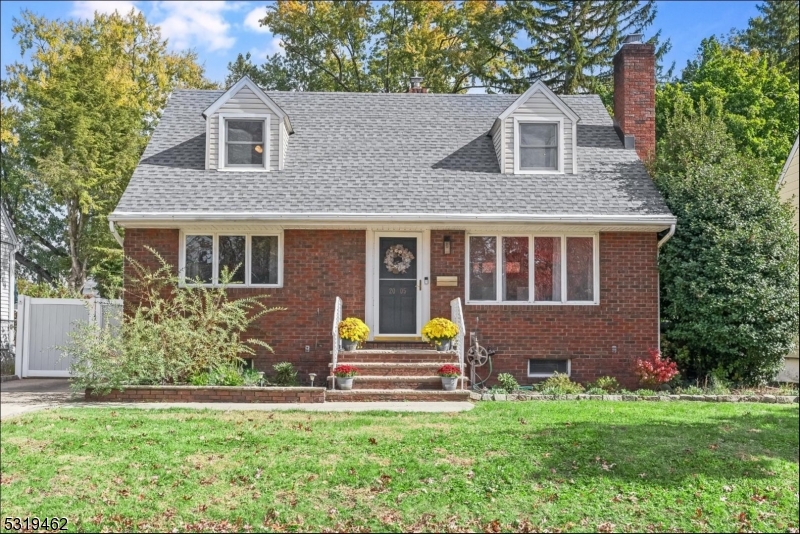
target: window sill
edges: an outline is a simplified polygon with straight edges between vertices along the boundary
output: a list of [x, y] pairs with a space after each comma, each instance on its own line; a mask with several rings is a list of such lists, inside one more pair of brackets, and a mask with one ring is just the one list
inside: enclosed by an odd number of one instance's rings
[[[528, 374], [527, 377], [530, 378], [551, 378], [556, 374], [554, 373], [546, 374], [542, 373], [540, 374]], [[571, 376], [571, 374], [570, 373], [566, 373], [566, 376]], [[565, 373], [559, 373], [560, 375], [564, 375]]]
[[270, 172], [269, 169], [262, 167], [244, 167], [240, 168], [226, 167], [221, 167], [216, 170], [222, 172]]
[[247, 285], [243, 284], [229, 284], [225, 286], [218, 284], [188, 284], [182, 281], [177, 287], [184, 288], [207, 288], [212, 289], [216, 288], [235, 289], [278, 289], [283, 288], [283, 284], [272, 284], [268, 285], [258, 284], [260, 285], [252, 284]]
[[555, 301], [504, 301], [500, 302], [496, 301], [466, 301], [465, 305], [480, 305], [503, 306], [522, 306], [526, 305], [533, 306], [599, 306], [599, 302], [585, 301], [553, 302]]
[[513, 174], [530, 174], [553, 175], [557, 175], [561, 174], [561, 175], [565, 174], [564, 170], [555, 169], [551, 170], [526, 170], [516, 169]]

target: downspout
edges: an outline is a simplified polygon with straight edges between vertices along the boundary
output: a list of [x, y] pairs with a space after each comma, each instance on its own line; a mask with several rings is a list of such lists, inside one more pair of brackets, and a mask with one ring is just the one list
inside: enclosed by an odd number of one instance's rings
[[672, 223], [668, 232], [662, 239], [658, 241], [658, 249], [660, 249], [664, 243], [665, 244], [674, 234], [676, 229], [676, 224]]
[[[658, 290], [657, 329], [658, 348], [660, 352], [661, 346], [661, 327], [660, 310], [661, 312], [660, 303], [660, 268], [657, 277]], [[657, 247], [658, 251], [674, 234], [676, 229], [676, 224], [674, 223], [670, 225], [668, 233], [658, 241]]]
[[[124, 248], [124, 243], [123, 239], [119, 234], [115, 226], [114, 221], [110, 220], [109, 221], [109, 228], [116, 241], [117, 241], [120, 246]], [[673, 226], [673, 231], [674, 229], [674, 224]], [[660, 242], [659, 245], [660, 247]]]

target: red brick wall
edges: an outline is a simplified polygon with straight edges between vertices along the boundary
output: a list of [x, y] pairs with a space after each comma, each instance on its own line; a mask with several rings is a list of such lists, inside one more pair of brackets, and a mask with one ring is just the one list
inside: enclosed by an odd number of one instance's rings
[[[638, 385], [632, 371], [633, 359], [647, 356], [648, 347], [658, 347], [658, 305], [657, 236], [652, 233], [603, 233], [600, 237], [600, 306], [524, 306], [464, 305], [464, 313], [468, 331], [474, 331], [479, 324], [481, 344], [498, 351], [493, 360], [495, 377], [500, 372], [512, 373], [521, 384], [531, 384], [539, 380], [526, 377], [528, 358], [571, 358], [572, 379], [585, 383], [604, 375], [615, 376], [625, 387], [634, 388]], [[450, 317], [450, 299], [465, 296], [465, 239], [463, 231], [432, 231], [431, 288], [431, 317]], [[435, 287], [436, 275], [443, 276], [458, 276], [458, 287]], [[453, 254], [444, 256], [442, 242], [445, 235], [451, 236]], [[616, 354], [612, 353], [612, 345], [617, 347]]]
[[636, 151], [643, 161], [647, 161], [654, 155], [656, 143], [655, 138], [655, 54], [654, 44], [632, 43], [623, 45], [614, 58], [614, 118], [624, 133], [634, 135]]
[[85, 390], [85, 398], [90, 401], [113, 402], [209, 402], [216, 403], [220, 402], [241, 403], [325, 403], [325, 389], [321, 387], [263, 388], [209, 386], [205, 387], [179, 386], [129, 386], [123, 390], [113, 390], [103, 395], [97, 395]]
[[[615, 376], [628, 388], [637, 386], [632, 371], [632, 359], [646, 356], [648, 348], [658, 345], [658, 314], [657, 239], [654, 233], [603, 233], [600, 238], [600, 306], [463, 306], [468, 330], [474, 330], [479, 317], [481, 343], [498, 351], [494, 359], [495, 374], [510, 371], [522, 385], [535, 381], [527, 377], [527, 359], [532, 358], [572, 358], [572, 378], [585, 383], [603, 375]], [[299, 368], [302, 383], [306, 385], [309, 371], [317, 374], [316, 384], [323, 385], [330, 360], [333, 303], [337, 295], [343, 298], [345, 316], [365, 317], [365, 231], [287, 230], [284, 235], [284, 287], [279, 289], [230, 289], [232, 297], [260, 294], [272, 295], [267, 304], [289, 309], [264, 316], [257, 324], [252, 336], [263, 340], [274, 347], [275, 355], [260, 349], [254, 365], [269, 375], [275, 362], [289, 360]], [[450, 317], [450, 301], [458, 296], [464, 299], [465, 236], [463, 231], [431, 231], [431, 316]], [[179, 238], [178, 230], [128, 229], [125, 238], [125, 252], [142, 263], [152, 262], [143, 244], [152, 245], [169, 261], [177, 265]], [[458, 276], [458, 287], [436, 287], [436, 276]], [[451, 236], [451, 255], [443, 255], [444, 236]], [[310, 345], [310, 353], [304, 353], [304, 345]], [[126, 307], [133, 302], [126, 296]]]
[[[284, 287], [273, 289], [229, 289], [231, 297], [238, 298], [254, 295], [270, 295], [266, 305], [286, 307], [287, 311], [278, 311], [266, 315], [259, 320], [249, 337], [260, 339], [272, 346], [274, 355], [258, 346], [258, 355], [254, 362], [255, 367], [271, 376], [273, 363], [284, 361], [291, 361], [300, 372], [301, 384], [308, 385], [308, 372], [317, 373], [315, 385], [324, 385], [330, 361], [332, 320], [335, 296], [342, 297], [344, 316], [355, 316], [364, 319], [365, 299], [365, 231], [323, 230], [286, 230], [284, 234]], [[139, 262], [154, 267], [157, 263], [144, 245], [154, 247], [168, 262], [178, 265], [179, 231], [169, 229], [127, 229], [125, 237], [125, 253]], [[126, 307], [135, 306], [135, 301], [126, 294]], [[126, 277], [132, 273], [130, 265], [126, 265]], [[303, 351], [306, 345], [310, 346], [310, 353]]]

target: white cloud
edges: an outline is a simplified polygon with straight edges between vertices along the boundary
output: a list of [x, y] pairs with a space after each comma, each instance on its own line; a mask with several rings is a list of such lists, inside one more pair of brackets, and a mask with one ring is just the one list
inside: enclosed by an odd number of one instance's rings
[[139, 10], [132, 1], [120, 0], [94, 0], [92, 1], [77, 1], [73, 2], [72, 9], [70, 13], [73, 17], [87, 19], [93, 19], [95, 11], [105, 14], [110, 14], [116, 11], [121, 14], [128, 14], [132, 9], [139, 13]]
[[260, 6], [253, 9], [245, 16], [244, 23], [245, 28], [251, 31], [262, 33], [270, 33], [270, 30], [268, 26], [262, 26], [259, 24], [260, 20], [264, 18], [266, 14], [266, 7]]
[[236, 10], [238, 6], [219, 1], [214, 2], [197, 1], [193, 2], [159, 2], [155, 5], [149, 19], [161, 27], [162, 36], [169, 39], [171, 46], [176, 49], [201, 48], [209, 52], [229, 49], [235, 44], [236, 38], [230, 35], [231, 25], [224, 16], [225, 11]]

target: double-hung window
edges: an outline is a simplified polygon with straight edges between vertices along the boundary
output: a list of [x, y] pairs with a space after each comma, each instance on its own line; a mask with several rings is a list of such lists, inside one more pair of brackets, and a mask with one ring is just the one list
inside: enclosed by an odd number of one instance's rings
[[473, 304], [597, 304], [599, 300], [599, 288], [598, 235], [505, 235], [469, 235], [467, 255], [467, 302]]
[[210, 233], [193, 233], [187, 232], [183, 234], [180, 261], [181, 276], [186, 285], [218, 285], [224, 283], [233, 286], [239, 285], [251, 287], [282, 287], [282, 237], [281, 233], [269, 234], [251, 234], [232, 232], [214, 234]]
[[515, 117], [515, 152], [514, 156], [515, 168], [515, 173], [521, 174], [550, 173], [558, 173], [563, 172], [563, 120], [557, 117], [550, 118]]
[[234, 114], [220, 115], [220, 168], [230, 170], [268, 170], [269, 146], [268, 148], [269, 116], [238, 116]]

